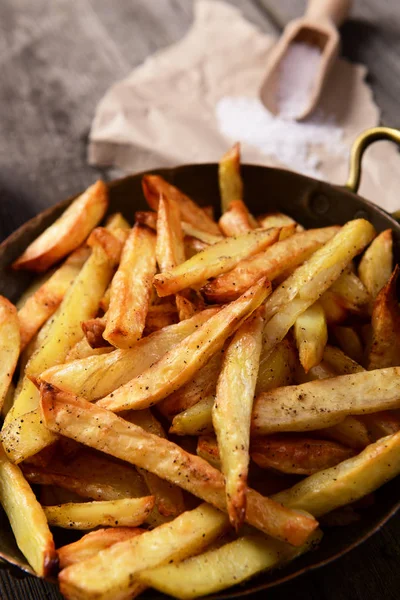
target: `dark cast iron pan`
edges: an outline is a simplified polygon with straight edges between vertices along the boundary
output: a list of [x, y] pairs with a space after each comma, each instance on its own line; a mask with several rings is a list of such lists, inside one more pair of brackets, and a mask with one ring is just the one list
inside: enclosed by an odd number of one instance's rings
[[[250, 165], [242, 165], [246, 204], [254, 214], [278, 210], [288, 214], [308, 228], [342, 224], [354, 218], [364, 217], [374, 225], [378, 232], [388, 228], [393, 229], [395, 261], [400, 262], [400, 226], [395, 217], [356, 194], [360, 179], [362, 153], [375, 140], [388, 139], [400, 143], [400, 131], [380, 127], [365, 131], [355, 142], [352, 150], [349, 179], [345, 187], [335, 186], [284, 170]], [[364, 541], [385, 524], [398, 511], [400, 504], [400, 476], [382, 487], [376, 494], [376, 500], [373, 506], [363, 510], [361, 520], [348, 526], [326, 529], [324, 537], [318, 549], [294, 561], [280, 570], [260, 575], [245, 584], [214, 595], [209, 598], [231, 598], [248, 595], [283, 583], [305, 572], [326, 564], [341, 556]], [[74, 198], [69, 198], [35, 217], [17, 230], [0, 245], [0, 293], [15, 302], [30, 282], [31, 275], [13, 271], [8, 267], [22, 252], [26, 246], [57, 218]], [[176, 168], [152, 170], [183, 190], [201, 205], [213, 205], [219, 211], [218, 164], [184, 165]], [[110, 183], [110, 213], [120, 211], [132, 223], [135, 211], [148, 208], [142, 193], [141, 180], [143, 172]], [[4, 561], [3, 566], [16, 569], [19, 574], [33, 573], [18, 549], [4, 512], [0, 510], [0, 558]], [[146, 597], [159, 598], [163, 595], [154, 591], [147, 591]], [[60, 543], [69, 543], [69, 538], [61, 539]], [[60, 536], [69, 534], [60, 531]]]

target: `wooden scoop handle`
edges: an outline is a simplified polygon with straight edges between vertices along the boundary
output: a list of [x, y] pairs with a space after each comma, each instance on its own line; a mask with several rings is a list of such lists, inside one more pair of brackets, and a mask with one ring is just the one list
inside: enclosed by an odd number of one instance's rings
[[328, 20], [338, 27], [345, 21], [351, 8], [352, 0], [308, 0], [308, 4], [305, 17], [312, 21], [319, 22]]

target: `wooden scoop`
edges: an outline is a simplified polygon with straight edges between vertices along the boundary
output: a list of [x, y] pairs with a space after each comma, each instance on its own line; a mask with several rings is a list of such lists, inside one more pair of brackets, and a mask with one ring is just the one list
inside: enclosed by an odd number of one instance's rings
[[279, 75], [279, 67], [289, 48], [292, 43], [305, 43], [318, 48], [321, 53], [321, 57], [310, 92], [309, 99], [299, 115], [295, 115], [296, 120], [305, 119], [313, 110], [317, 103], [328, 72], [339, 52], [340, 40], [337, 28], [344, 22], [350, 10], [351, 0], [309, 0], [306, 12], [304, 17], [291, 21], [286, 27], [281, 37], [270, 53], [267, 66], [267, 72], [260, 91], [260, 97], [264, 105], [272, 114], [277, 115], [279, 111], [277, 96], [277, 90]]

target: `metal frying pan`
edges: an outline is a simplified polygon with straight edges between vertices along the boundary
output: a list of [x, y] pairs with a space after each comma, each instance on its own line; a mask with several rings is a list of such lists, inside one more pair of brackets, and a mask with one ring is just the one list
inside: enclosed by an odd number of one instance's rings
[[[378, 140], [390, 140], [400, 144], [400, 130], [378, 127], [362, 133], [353, 145], [348, 182], [345, 187], [335, 186], [284, 170], [250, 165], [242, 165], [246, 203], [254, 214], [277, 210], [287, 213], [308, 228], [342, 224], [354, 218], [363, 217], [371, 221], [378, 232], [391, 227], [394, 235], [394, 251], [396, 262], [400, 260], [400, 225], [396, 220], [396, 214], [392, 215], [368, 201], [357, 195], [361, 172], [361, 161], [363, 153], [370, 144]], [[286, 581], [300, 574], [328, 563], [361, 543], [386, 523], [400, 506], [400, 476], [377, 491], [375, 505], [363, 511], [361, 520], [352, 525], [327, 530], [322, 542], [317, 551], [305, 555], [282, 569], [269, 574], [262, 574], [244, 585], [210, 597], [213, 598], [231, 598], [256, 592]], [[22, 226], [0, 245], [0, 293], [15, 301], [22, 293], [30, 281], [30, 275], [11, 271], [9, 266], [30, 242], [57, 218], [74, 198], [70, 198], [44, 212]], [[213, 205], [218, 211], [219, 203], [217, 164], [198, 165], [189, 165], [171, 169], [153, 170], [194, 198], [201, 205]], [[142, 172], [110, 183], [110, 212], [121, 211], [131, 222], [135, 211], [147, 208], [141, 187]], [[13, 565], [21, 572], [33, 573], [16, 546], [6, 517], [0, 508], [0, 557], [10, 569]], [[161, 598], [157, 592], [147, 592], [147, 597]]]

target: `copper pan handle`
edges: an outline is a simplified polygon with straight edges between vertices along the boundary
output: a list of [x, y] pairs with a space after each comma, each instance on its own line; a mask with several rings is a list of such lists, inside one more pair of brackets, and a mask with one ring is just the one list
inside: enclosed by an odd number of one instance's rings
[[[360, 134], [353, 143], [351, 150], [350, 158], [349, 175], [345, 187], [351, 191], [357, 193], [360, 183], [362, 167], [361, 169], [362, 158], [365, 151], [370, 145], [376, 141], [386, 140], [396, 142], [400, 147], [400, 130], [394, 128], [384, 127], [376, 127], [367, 130]], [[396, 211], [393, 215], [396, 219], [400, 217], [400, 211]]]

